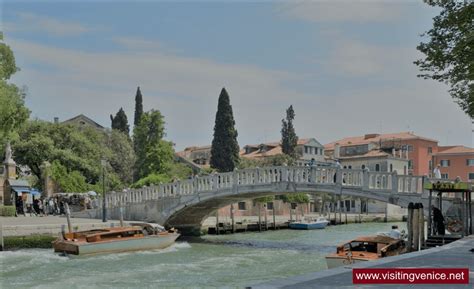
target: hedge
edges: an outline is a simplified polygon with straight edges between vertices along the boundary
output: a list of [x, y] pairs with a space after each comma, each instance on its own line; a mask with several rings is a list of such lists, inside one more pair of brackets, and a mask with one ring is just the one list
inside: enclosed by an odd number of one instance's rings
[[11, 216], [15, 216], [15, 212], [16, 212], [15, 206], [6, 206], [0, 205], [0, 216], [10, 217]]
[[52, 248], [52, 243], [57, 237], [52, 236], [48, 235], [31, 235], [29, 236], [12, 236], [4, 237], [4, 250], [18, 249], [31, 248]]

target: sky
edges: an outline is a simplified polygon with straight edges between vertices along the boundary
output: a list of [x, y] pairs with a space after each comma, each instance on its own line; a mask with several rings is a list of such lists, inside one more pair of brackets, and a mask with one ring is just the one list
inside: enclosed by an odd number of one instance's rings
[[417, 78], [418, 70], [413, 61], [423, 56], [415, 48], [423, 39], [420, 35], [432, 26], [432, 18], [440, 12], [420, 1], [338, 1], [137, 1], [4, 1], [0, 5], [0, 24], [6, 41], [14, 51], [17, 63], [21, 70], [10, 81], [26, 89], [26, 104], [32, 112], [32, 117], [52, 121], [55, 116], [64, 121], [81, 113], [110, 128], [110, 114], [115, 114], [122, 106], [132, 124], [136, 89], [140, 85], [145, 110], [159, 109], [165, 118], [167, 139], [175, 142], [177, 150], [194, 145], [207, 145], [211, 143], [219, 93], [224, 86], [230, 95], [240, 146], [280, 140], [281, 120], [288, 106], [293, 105], [296, 114], [295, 121], [296, 133], [301, 138], [313, 137], [324, 144], [345, 137], [374, 133], [412, 131], [418, 135], [439, 140], [441, 145], [473, 145], [471, 121], [452, 100], [445, 84]]

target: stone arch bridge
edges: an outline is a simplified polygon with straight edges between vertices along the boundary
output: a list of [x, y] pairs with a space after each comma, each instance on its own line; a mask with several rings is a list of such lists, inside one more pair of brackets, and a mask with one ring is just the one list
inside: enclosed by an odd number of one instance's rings
[[[119, 192], [111, 192], [106, 194], [106, 204], [108, 218], [118, 219], [120, 214], [120, 207], [123, 207], [124, 220], [155, 222], [171, 227], [175, 227], [186, 233], [196, 233], [200, 228], [203, 221], [219, 208], [242, 200], [271, 195], [289, 194], [298, 192], [311, 193], [326, 193], [364, 198], [376, 200], [405, 207], [411, 202], [421, 202], [428, 208], [428, 197], [423, 192], [423, 183], [430, 180], [420, 176], [399, 175], [395, 172], [371, 172], [367, 170], [353, 169], [341, 169], [330, 167], [296, 167], [280, 166], [238, 170], [226, 173], [222, 173], [164, 184]], [[102, 218], [102, 203], [99, 208], [80, 212], [72, 213], [76, 217]], [[448, 203], [442, 207], [447, 208]]]

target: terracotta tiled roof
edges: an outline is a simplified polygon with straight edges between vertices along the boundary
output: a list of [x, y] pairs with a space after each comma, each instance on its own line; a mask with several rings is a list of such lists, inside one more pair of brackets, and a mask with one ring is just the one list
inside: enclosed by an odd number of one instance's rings
[[247, 158], [252, 159], [257, 158], [261, 158], [273, 156], [282, 154], [282, 151], [281, 146], [278, 146], [264, 152], [261, 152], [258, 150], [248, 154], [245, 154], [245, 150], [244, 152], [241, 152], [241, 156]]
[[336, 143], [338, 143], [340, 146], [359, 145], [377, 142], [381, 141], [379, 140], [386, 141], [396, 139], [404, 140], [419, 139], [435, 142], [438, 142], [435, 140], [418, 136], [410, 132], [399, 132], [401, 133], [378, 134], [367, 134], [362, 136], [350, 137], [345, 138], [329, 143], [324, 146], [326, 150], [333, 150]]
[[465, 146], [460, 145], [458, 146], [451, 146], [441, 147], [437, 148], [440, 150], [435, 155], [454, 154], [459, 154], [474, 153], [474, 148], [470, 148]]
[[348, 159], [357, 158], [376, 157], [385, 157], [392, 156], [392, 155], [383, 151], [379, 150], [372, 150], [366, 153], [367, 154], [348, 156], [341, 156], [340, 159]]

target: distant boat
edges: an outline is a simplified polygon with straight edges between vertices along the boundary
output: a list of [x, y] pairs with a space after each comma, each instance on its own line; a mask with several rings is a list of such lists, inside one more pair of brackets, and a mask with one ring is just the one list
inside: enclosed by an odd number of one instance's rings
[[172, 229], [167, 231], [158, 224], [146, 223], [136, 223], [125, 227], [116, 227], [77, 232], [65, 233], [53, 242], [54, 251], [67, 254], [76, 255], [88, 255], [104, 253], [113, 253], [144, 250], [162, 249], [171, 246], [180, 235], [176, 230]]
[[315, 220], [308, 220], [297, 222], [293, 222], [289, 223], [289, 227], [292, 229], [308, 230], [317, 229], [324, 229], [329, 223], [329, 221], [323, 217], [320, 217]]
[[341, 266], [348, 265], [360, 262], [375, 260], [385, 257], [398, 255], [404, 253], [406, 250], [404, 239], [395, 239], [388, 236], [377, 235], [375, 236], [363, 236], [344, 243], [338, 246], [336, 253], [333, 253], [326, 256], [326, 260], [328, 269]]

